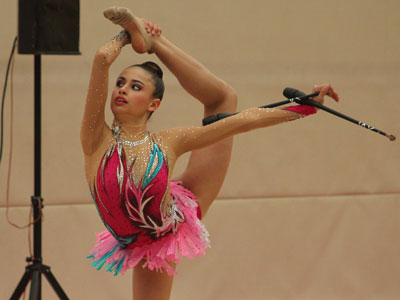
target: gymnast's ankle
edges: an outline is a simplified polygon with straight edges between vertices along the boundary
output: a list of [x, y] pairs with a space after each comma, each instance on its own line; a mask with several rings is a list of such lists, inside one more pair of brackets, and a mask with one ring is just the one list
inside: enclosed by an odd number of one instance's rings
[[115, 24], [122, 26], [128, 32], [130, 36], [133, 49], [138, 53], [151, 52], [152, 48], [152, 36], [146, 32], [145, 24], [142, 20], [133, 15], [133, 14], [129, 9], [121, 7], [110, 7], [103, 12], [104, 16]]

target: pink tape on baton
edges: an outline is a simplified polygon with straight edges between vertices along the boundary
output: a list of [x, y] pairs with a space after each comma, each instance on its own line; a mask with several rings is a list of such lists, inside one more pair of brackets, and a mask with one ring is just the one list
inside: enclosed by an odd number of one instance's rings
[[284, 109], [287, 110], [295, 112], [300, 114], [307, 115], [315, 114], [317, 111], [315, 107], [308, 105], [298, 105], [294, 106], [291, 106]]

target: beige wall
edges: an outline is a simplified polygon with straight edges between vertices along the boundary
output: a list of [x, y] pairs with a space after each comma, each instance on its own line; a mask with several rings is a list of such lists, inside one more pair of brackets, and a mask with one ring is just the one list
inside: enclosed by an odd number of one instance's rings
[[[286, 85], [309, 91], [315, 83], [331, 82], [342, 97], [339, 105], [330, 100], [327, 105], [366, 123], [400, 137], [398, 91], [400, 75], [400, 2], [371, 0], [337, 1], [112, 1], [81, 1], [81, 56], [43, 56], [43, 196], [46, 206], [44, 253], [57, 276], [76, 299], [90, 299], [88, 291], [96, 293], [94, 286], [100, 275], [112, 291], [125, 287], [118, 299], [124, 299], [130, 294], [129, 275], [117, 280], [94, 272], [82, 261], [92, 242], [92, 232], [101, 230], [83, 175], [83, 161], [79, 141], [79, 129], [92, 57], [96, 49], [120, 30], [102, 18], [102, 9], [110, 5], [128, 6], [135, 12], [159, 24], [168, 38], [187, 51], [232, 85], [239, 92], [239, 109], [275, 102], [282, 99], [281, 92]], [[396, 216], [400, 199], [400, 149], [398, 141], [393, 143], [381, 136], [320, 111], [316, 116], [243, 135], [237, 137], [229, 173], [218, 200], [206, 220], [210, 227], [214, 247], [205, 258], [192, 262], [185, 262], [175, 288], [176, 299], [188, 299], [187, 293], [204, 289], [193, 284], [194, 279], [207, 278], [207, 294], [195, 299], [244, 299], [287, 299], [298, 295], [305, 299], [354, 298], [360, 294], [363, 298], [396, 299], [400, 292], [397, 283], [391, 279], [399, 276], [398, 243], [400, 228]], [[17, 54], [14, 75], [14, 156], [11, 187], [11, 206], [24, 206], [11, 210], [15, 218], [27, 219], [29, 200], [33, 190], [33, 56]], [[176, 80], [166, 71], [166, 100], [149, 125], [154, 130], [169, 127], [200, 124], [202, 114], [200, 105], [183, 91]], [[0, 283], [1, 298], [8, 296], [22, 273], [27, 252], [26, 231], [18, 232], [4, 222], [4, 209], [1, 209], [1, 257], [7, 256], [7, 280]], [[4, 75], [13, 37], [17, 31], [17, 1], [3, 0], [0, 5], [0, 82], [4, 83]], [[0, 206], [4, 208], [9, 144], [9, 97], [5, 107], [5, 153], [0, 170]], [[111, 71], [111, 83], [123, 67], [132, 63], [156, 58], [148, 55], [140, 56], [126, 48]], [[73, 273], [86, 275], [88, 288], [83, 290], [80, 280]], [[177, 165], [176, 173], [182, 172], [188, 156]], [[228, 257], [225, 251], [232, 248], [232, 242], [239, 247]], [[254, 255], [244, 254], [254, 241]], [[310, 237], [316, 247], [301, 244]], [[238, 270], [227, 267], [234, 262], [239, 262]], [[234, 229], [238, 237], [232, 240], [228, 235]], [[246, 281], [240, 271], [245, 265]], [[99, 292], [103, 300], [112, 298]], [[73, 244], [73, 256], [67, 249]], [[274, 253], [282, 253], [274, 261]], [[307, 257], [307, 249], [314, 251]], [[241, 211], [246, 217], [238, 218]]]

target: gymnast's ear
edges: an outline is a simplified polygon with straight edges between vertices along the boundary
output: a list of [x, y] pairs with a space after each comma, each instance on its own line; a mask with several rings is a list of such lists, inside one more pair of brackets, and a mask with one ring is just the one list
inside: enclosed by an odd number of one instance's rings
[[156, 99], [152, 99], [148, 107], [148, 111], [153, 112], [157, 110], [161, 103], [161, 100], [158, 98], [154, 98]]

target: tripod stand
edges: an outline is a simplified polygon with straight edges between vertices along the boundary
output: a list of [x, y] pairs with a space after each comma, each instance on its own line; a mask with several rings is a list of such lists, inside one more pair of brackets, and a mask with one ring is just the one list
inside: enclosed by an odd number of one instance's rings
[[42, 264], [42, 226], [41, 228], [42, 216], [41, 211], [43, 207], [43, 200], [40, 195], [41, 195], [41, 54], [34, 54], [34, 110], [34, 194], [31, 198], [33, 209], [33, 218], [36, 222], [34, 224], [34, 253], [33, 257], [29, 257], [25, 260], [29, 263], [24, 274], [12, 295], [10, 300], [15, 300], [19, 299], [25, 290], [29, 282], [31, 281], [30, 295], [29, 300], [42, 300], [41, 275], [44, 274], [46, 278], [59, 298], [63, 300], [67, 300], [69, 299], [52, 273], [50, 267]]

